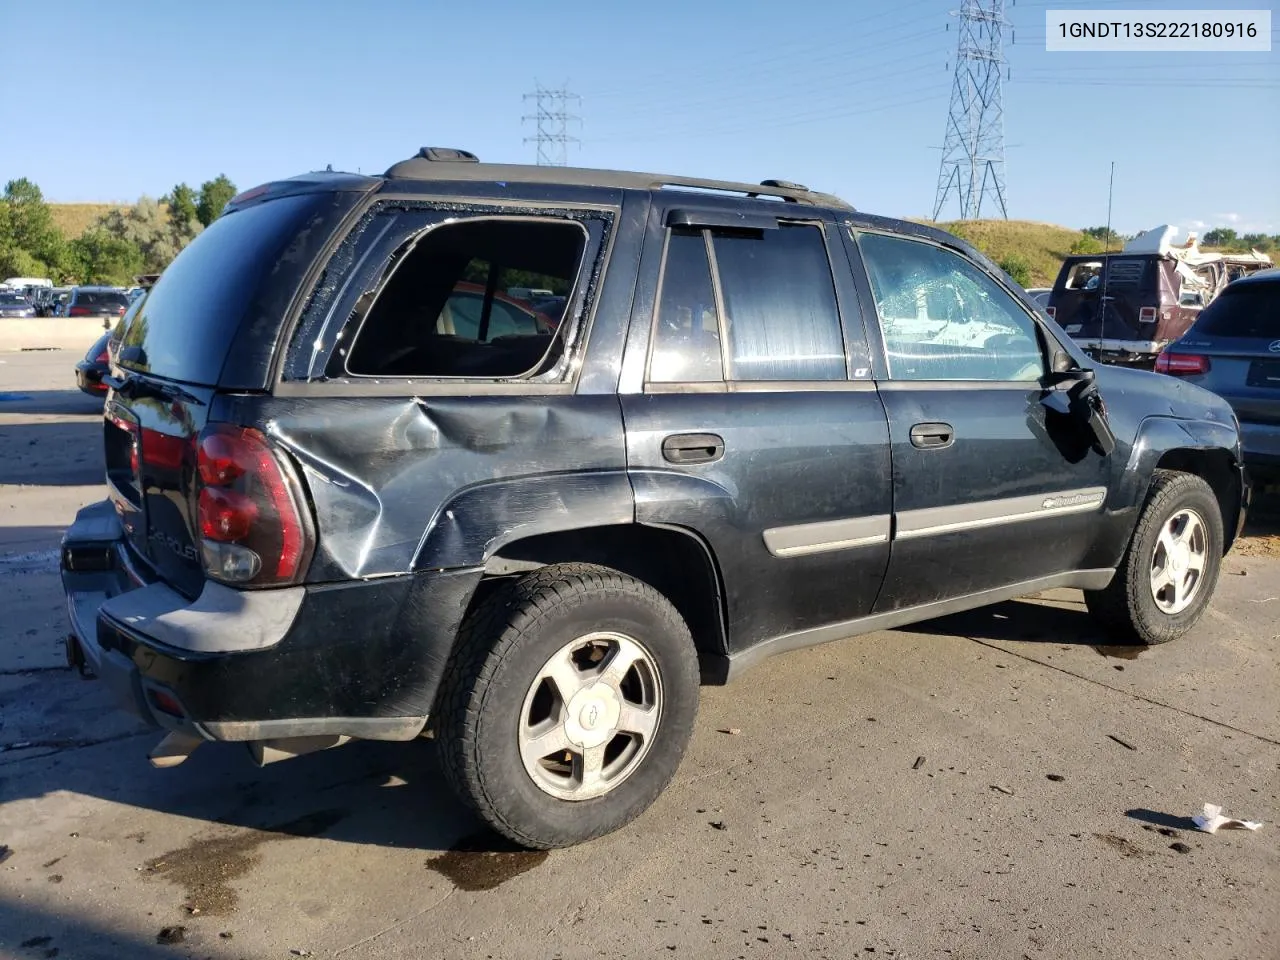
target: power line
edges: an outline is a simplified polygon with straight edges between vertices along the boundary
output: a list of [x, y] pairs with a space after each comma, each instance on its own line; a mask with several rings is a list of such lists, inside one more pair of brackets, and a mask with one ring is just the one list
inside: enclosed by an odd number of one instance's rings
[[535, 82], [535, 91], [524, 95], [523, 101], [533, 100], [535, 104], [535, 113], [523, 115], [522, 122], [536, 121], [536, 132], [534, 136], [524, 138], [524, 143], [536, 143], [537, 165], [567, 166], [568, 143], [580, 143], [579, 138], [568, 135], [568, 127], [571, 122], [581, 124], [581, 117], [568, 112], [569, 102], [580, 104], [582, 98], [567, 90], [567, 84], [558, 89], [544, 88], [539, 82]]
[[936, 221], [953, 193], [959, 205], [960, 219], [980, 218], [984, 199], [994, 203], [1002, 217], [1008, 219], [1005, 196], [1002, 74], [1005, 64], [1003, 49], [1003, 29], [1010, 24], [1004, 17], [1004, 0], [963, 0], [960, 11], [955, 71], [932, 219]]

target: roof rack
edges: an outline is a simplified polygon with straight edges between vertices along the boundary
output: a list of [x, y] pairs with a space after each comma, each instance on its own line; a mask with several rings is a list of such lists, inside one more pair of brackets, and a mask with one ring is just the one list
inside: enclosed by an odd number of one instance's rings
[[853, 209], [849, 204], [835, 196], [812, 191], [802, 185], [783, 180], [769, 179], [757, 184], [749, 184], [681, 176], [571, 167], [481, 163], [472, 152], [452, 148], [422, 147], [415, 156], [395, 164], [384, 173], [387, 178], [405, 179], [564, 184], [625, 189], [652, 190], [669, 187], [741, 194], [750, 197], [775, 197], [790, 202]]

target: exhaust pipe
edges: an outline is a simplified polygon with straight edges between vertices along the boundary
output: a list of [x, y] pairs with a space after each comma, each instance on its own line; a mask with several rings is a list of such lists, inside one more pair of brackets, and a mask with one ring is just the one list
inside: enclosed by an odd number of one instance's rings
[[174, 767], [185, 761], [196, 748], [206, 741], [200, 738], [177, 732], [170, 732], [152, 749], [148, 755], [149, 760], [154, 767], [164, 769]]

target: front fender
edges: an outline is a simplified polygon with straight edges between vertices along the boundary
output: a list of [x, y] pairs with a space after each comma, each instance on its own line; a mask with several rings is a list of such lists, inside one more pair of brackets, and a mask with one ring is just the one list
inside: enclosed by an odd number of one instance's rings
[[1233, 425], [1211, 420], [1150, 416], [1142, 420], [1112, 500], [1118, 507], [1140, 507], [1154, 472], [1163, 456], [1173, 451], [1220, 451], [1227, 454], [1233, 464], [1238, 465], [1242, 462], [1239, 436]]

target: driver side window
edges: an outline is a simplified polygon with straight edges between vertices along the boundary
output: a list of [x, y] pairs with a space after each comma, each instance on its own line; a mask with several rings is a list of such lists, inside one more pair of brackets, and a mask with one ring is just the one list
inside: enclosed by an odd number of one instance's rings
[[883, 335], [891, 380], [1037, 381], [1045, 374], [1044, 356], [1036, 323], [1003, 288], [979, 269], [954, 252], [925, 242], [877, 234], [858, 234], [858, 244], [869, 275]]

